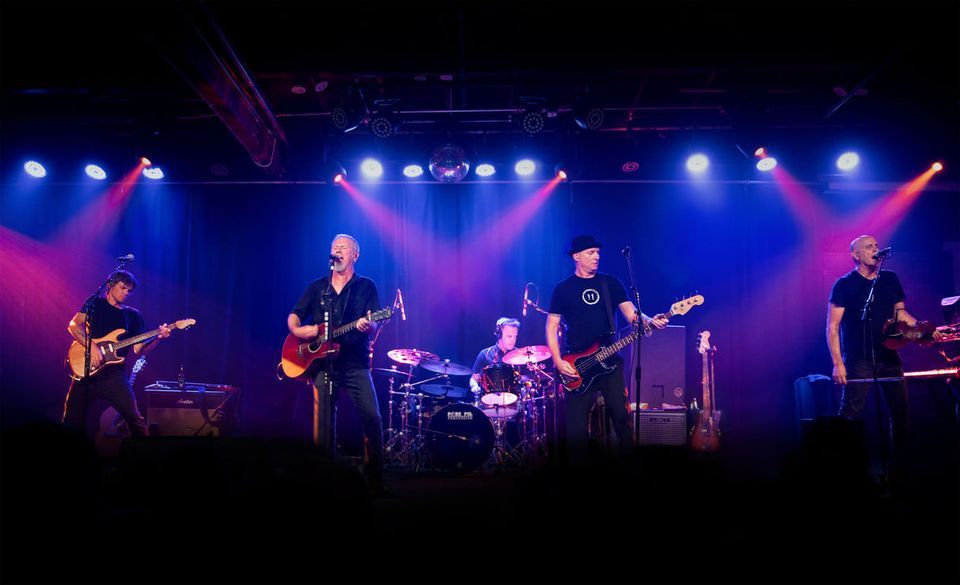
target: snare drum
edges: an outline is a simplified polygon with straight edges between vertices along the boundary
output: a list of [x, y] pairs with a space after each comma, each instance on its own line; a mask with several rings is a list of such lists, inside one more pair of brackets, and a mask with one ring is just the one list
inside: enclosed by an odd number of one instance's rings
[[491, 364], [484, 368], [481, 375], [481, 382], [484, 392], [480, 399], [481, 403], [486, 407], [493, 408], [501, 408], [513, 406], [519, 399], [516, 391], [518, 384], [518, 378], [516, 372], [512, 366], [501, 364]]
[[430, 417], [426, 427], [425, 444], [432, 464], [440, 470], [469, 472], [478, 469], [490, 456], [494, 447], [495, 435], [491, 422], [481, 410], [471, 405], [463, 403], [454, 403], [441, 408]]

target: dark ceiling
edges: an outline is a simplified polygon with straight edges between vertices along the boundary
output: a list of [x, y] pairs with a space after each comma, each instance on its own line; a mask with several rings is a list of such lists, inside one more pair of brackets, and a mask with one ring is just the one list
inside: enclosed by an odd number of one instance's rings
[[[143, 151], [174, 160], [181, 179], [317, 179], [318, 161], [349, 158], [366, 149], [397, 159], [416, 157], [449, 140], [473, 151], [509, 157], [518, 148], [539, 149], [557, 158], [611, 159], [614, 172], [625, 158], [655, 164], [657, 152], [704, 142], [748, 149], [760, 144], [846, 140], [893, 144], [920, 157], [958, 158], [960, 126], [960, 2], [636, 2], [427, 3], [317, 2], [68, 2], [3, 2], [0, 6], [0, 68], [5, 159], [55, 148], [131, 160]], [[373, 136], [368, 122], [347, 135], [334, 126], [331, 113], [349, 95], [371, 116], [394, 109], [395, 134], [387, 139]], [[601, 128], [587, 131], [574, 124], [574, 112], [594, 106], [603, 109]], [[528, 109], [545, 114], [544, 130], [531, 137], [519, 123]]]

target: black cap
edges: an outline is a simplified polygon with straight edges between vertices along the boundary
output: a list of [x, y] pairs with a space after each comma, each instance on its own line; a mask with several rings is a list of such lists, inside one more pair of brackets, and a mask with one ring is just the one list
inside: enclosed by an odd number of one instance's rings
[[568, 255], [572, 255], [587, 249], [594, 248], [598, 248], [603, 247], [601, 243], [595, 240], [593, 236], [589, 235], [583, 235], [574, 237], [571, 243], [570, 248], [567, 252]]

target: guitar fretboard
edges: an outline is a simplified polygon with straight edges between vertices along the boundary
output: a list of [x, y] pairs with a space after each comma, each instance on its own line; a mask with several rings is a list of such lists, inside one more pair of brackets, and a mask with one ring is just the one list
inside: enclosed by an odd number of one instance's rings
[[[600, 360], [604, 360], [613, 355], [628, 345], [632, 344], [639, 336], [642, 330], [637, 330], [606, 347], [598, 351], [596, 355]], [[672, 310], [667, 313], [668, 318], [675, 316], [677, 314]]]
[[129, 338], [122, 341], [116, 344], [115, 349], [119, 350], [125, 347], [145, 341], [158, 336], [160, 332], [160, 328]]

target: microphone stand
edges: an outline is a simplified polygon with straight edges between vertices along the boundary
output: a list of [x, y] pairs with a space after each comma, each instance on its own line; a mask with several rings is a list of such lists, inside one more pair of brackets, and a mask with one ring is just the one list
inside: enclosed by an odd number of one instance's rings
[[[642, 355], [642, 334], [638, 334], [636, 342], [635, 361], [635, 379], [636, 385], [635, 389], [634, 426], [634, 447], [639, 446], [639, 396], [641, 391], [642, 369], [641, 357]], [[631, 260], [630, 247], [628, 246], [621, 250], [627, 265], [631, 286], [631, 294], [637, 310], [638, 327], [644, 327], [639, 295]]]
[[[315, 397], [314, 424], [314, 442], [326, 451], [330, 460], [334, 460], [336, 456], [336, 409], [333, 384], [333, 359], [327, 358], [324, 365], [324, 381], [323, 388], [314, 387]], [[331, 259], [330, 264], [330, 274], [328, 278], [328, 285], [322, 293], [321, 303], [324, 308], [323, 335], [316, 341], [322, 345], [330, 339], [331, 329], [332, 294], [332, 281], [335, 268], [335, 261]]]
[[[865, 332], [864, 338], [869, 343], [870, 351], [870, 358], [873, 375], [873, 381], [879, 431], [880, 436], [881, 482], [885, 484], [887, 479], [889, 452], [888, 442], [889, 436], [884, 431], [882, 407], [881, 390], [874, 338], [872, 309], [875, 301], [875, 288], [880, 276], [885, 257], [880, 256], [878, 264], [876, 275], [872, 280], [870, 289], [866, 300], [862, 309], [860, 318]], [[892, 417], [892, 412], [887, 415]]]
[[90, 374], [90, 359], [92, 344], [92, 318], [95, 311], [95, 301], [100, 295], [102, 290], [109, 282], [115, 272], [123, 268], [127, 260], [123, 257], [118, 259], [118, 264], [111, 272], [94, 293], [86, 299], [81, 309], [81, 313], [85, 314], [85, 333], [84, 356], [84, 379], [88, 378]]

